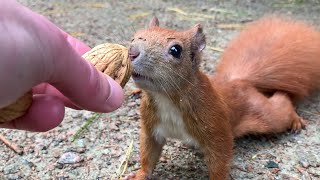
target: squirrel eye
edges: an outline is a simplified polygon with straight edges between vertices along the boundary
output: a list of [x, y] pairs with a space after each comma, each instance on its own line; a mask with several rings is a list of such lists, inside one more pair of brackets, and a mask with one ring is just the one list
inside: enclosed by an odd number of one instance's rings
[[177, 58], [180, 58], [181, 57], [182, 47], [179, 45], [173, 45], [169, 50], [169, 55], [170, 53], [173, 57]]

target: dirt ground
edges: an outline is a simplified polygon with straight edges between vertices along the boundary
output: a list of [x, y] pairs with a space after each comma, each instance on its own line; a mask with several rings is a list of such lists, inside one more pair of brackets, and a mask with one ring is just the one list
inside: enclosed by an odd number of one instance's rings
[[[92, 46], [107, 42], [127, 44], [132, 34], [138, 29], [143, 28], [153, 15], [158, 16], [161, 25], [176, 29], [185, 29], [191, 27], [197, 23], [202, 23], [205, 29], [208, 44], [204, 54], [204, 61], [201, 67], [209, 73], [213, 73], [215, 65], [228, 41], [239, 32], [239, 25], [256, 19], [264, 15], [276, 13], [306, 21], [320, 28], [320, 0], [284, 0], [280, 1], [272, 0], [237, 0], [227, 1], [217, 0], [197, 1], [157, 0], [120, 1], [112, 0], [108, 1], [62, 0], [58, 1], [48, 0], [19, 0], [23, 4], [43, 15], [69, 33]], [[125, 159], [129, 145], [133, 140], [133, 150], [126, 173], [136, 171], [139, 167], [139, 95], [128, 95], [135, 87], [131, 79], [125, 89], [127, 96], [126, 100], [122, 107], [116, 111], [102, 116], [84, 133], [75, 141], [71, 143], [71, 138], [80, 127], [95, 114], [90, 112], [67, 109], [64, 122], [58, 127], [48, 132], [42, 133], [33, 133], [22, 131], [0, 129], [0, 133], [21, 148], [23, 155], [18, 155], [0, 141], [0, 179], [111, 179], [116, 173], [121, 161]], [[235, 154], [230, 179], [240, 180], [249, 179], [313, 180], [320, 179], [320, 94], [316, 94], [300, 104], [297, 110], [302, 117], [307, 120], [308, 125], [306, 129], [297, 134], [287, 133], [271, 136], [254, 137], [250, 136], [237, 140], [234, 148]], [[154, 172], [154, 179], [208, 179], [208, 173], [201, 154], [196, 150], [188, 148], [178, 141], [170, 140], [165, 147], [161, 158]]]

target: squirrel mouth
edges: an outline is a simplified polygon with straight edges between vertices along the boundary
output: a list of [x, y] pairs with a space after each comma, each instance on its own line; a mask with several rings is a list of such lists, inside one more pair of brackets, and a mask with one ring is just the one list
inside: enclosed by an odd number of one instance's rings
[[133, 72], [132, 74], [132, 78], [135, 80], [146, 80], [151, 81], [153, 80], [149, 77], [136, 72]]

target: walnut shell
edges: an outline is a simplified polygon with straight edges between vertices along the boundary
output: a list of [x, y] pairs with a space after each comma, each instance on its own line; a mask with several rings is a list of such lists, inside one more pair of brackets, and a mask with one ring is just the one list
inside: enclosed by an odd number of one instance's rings
[[123, 88], [130, 78], [133, 70], [131, 62], [128, 55], [128, 49], [122, 45], [116, 44], [105, 43], [97, 46], [92, 49], [88, 52], [83, 55], [82, 57], [88, 60], [100, 71], [108, 75], [117, 82], [118, 82]]
[[10, 105], [0, 109], [0, 123], [7, 122], [20, 117], [24, 115], [28, 110], [32, 103], [32, 91], [29, 91], [17, 100], [17, 101]]
[[[108, 75], [116, 81], [117, 81], [123, 88], [128, 81], [131, 75], [132, 71], [132, 65], [130, 60], [128, 56], [128, 49], [122, 45], [116, 44], [105, 43], [97, 46], [92, 49], [83, 55], [82, 57], [89, 61], [100, 71]], [[24, 115], [32, 103], [32, 92], [31, 90], [20, 98], [14, 103], [6, 107], [0, 109], [0, 123], [7, 122], [11, 121]]]

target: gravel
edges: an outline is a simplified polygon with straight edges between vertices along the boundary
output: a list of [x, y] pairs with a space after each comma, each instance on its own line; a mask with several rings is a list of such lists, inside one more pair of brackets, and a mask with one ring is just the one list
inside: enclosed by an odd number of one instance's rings
[[[213, 51], [210, 47], [224, 48], [229, 40], [239, 32], [239, 28], [224, 29], [217, 26], [221, 24], [235, 24], [254, 20], [266, 14], [275, 13], [284, 14], [314, 24], [320, 28], [320, 2], [316, 0], [287, 0], [283, 1], [269, 0], [263, 0], [259, 1], [249, 0], [240, 1], [236, 0], [226, 1], [213, 0], [195, 1], [140, 0], [133, 2], [127, 0], [123, 1], [77, 0], [54, 1], [48, 0], [18, 0], [35, 11], [45, 16], [64, 30], [88, 44], [92, 47], [105, 42], [127, 44], [130, 37], [136, 30], [144, 27], [151, 18], [153, 14], [159, 17], [161, 25], [176, 29], [183, 29], [191, 27], [197, 23], [203, 23], [207, 37], [208, 45], [204, 53], [204, 58], [201, 68], [209, 73], [213, 73], [215, 65], [221, 54], [219, 51]], [[132, 156], [126, 173], [135, 172], [139, 167], [139, 117], [140, 95], [129, 95], [135, 88], [131, 79], [125, 88], [126, 100], [122, 107], [114, 112], [103, 115], [83, 134], [74, 142], [70, 140], [76, 132], [93, 114], [92, 112], [66, 109], [66, 115], [63, 123], [54, 129], [43, 133], [37, 133], [14, 130], [0, 129], [0, 133], [23, 149], [23, 155], [16, 154], [10, 149], [0, 142], [0, 179], [110, 179], [115, 173], [120, 164], [121, 160], [125, 159], [127, 150], [131, 141], [134, 141]], [[230, 179], [242, 180], [249, 179], [262, 179], [313, 180], [320, 179], [320, 94], [318, 93], [299, 104], [297, 111], [308, 123], [307, 128], [299, 133], [285, 133], [267, 136], [248, 136], [235, 141], [235, 152]], [[153, 174], [156, 179], [208, 179], [208, 172], [203, 160], [203, 156], [198, 150], [187, 147], [179, 141], [169, 140]], [[166, 9], [170, 7], [179, 8], [188, 13], [194, 13], [199, 15], [191, 18]], [[210, 15], [210, 18], [201, 15]]]

